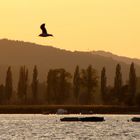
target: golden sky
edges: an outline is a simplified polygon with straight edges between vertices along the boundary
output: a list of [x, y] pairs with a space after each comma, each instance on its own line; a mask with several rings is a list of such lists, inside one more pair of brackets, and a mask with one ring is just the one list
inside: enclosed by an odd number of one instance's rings
[[[70, 50], [88, 51], [95, 50], [103, 50], [112, 52], [116, 54], [125, 56], [134, 57], [140, 58], [140, 0], [1, 0], [0, 5], [0, 19], [1, 17], [0, 26], [0, 38], [7, 38], [16, 40], [20, 40], [38, 43], [40, 44], [49, 45], [60, 48]], [[41, 23], [46, 23], [46, 25], [48, 32], [53, 34], [55, 38], [42, 38], [37, 35], [41, 33], [40, 27], [39, 29]]]

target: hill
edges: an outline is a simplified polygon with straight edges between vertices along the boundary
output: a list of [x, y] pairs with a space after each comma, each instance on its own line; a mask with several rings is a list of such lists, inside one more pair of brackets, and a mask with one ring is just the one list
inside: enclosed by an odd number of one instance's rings
[[93, 51], [93, 54], [101, 55], [102, 56], [112, 58], [115, 60], [123, 62], [129, 64], [133, 61], [134, 63], [140, 65], [140, 59], [135, 58], [131, 58], [123, 56], [120, 56], [113, 54], [110, 52], [103, 51], [99, 50], [100, 51]]
[[100, 72], [103, 66], [105, 66], [107, 71], [108, 81], [109, 84], [112, 84], [115, 72], [115, 68], [117, 63], [120, 63], [122, 67], [122, 70], [124, 82], [128, 79], [129, 67], [131, 62], [137, 60], [137, 62], [135, 66], [137, 75], [140, 76], [140, 60], [136, 59], [132, 59], [125, 57], [125, 62], [121, 57], [117, 56], [117, 59], [115, 55], [111, 54], [111, 57], [105, 52], [101, 54], [101, 51], [93, 52], [82, 52], [78, 51], [72, 52], [73, 51], [64, 50], [50, 46], [45, 46], [27, 42], [20, 41], [16, 41], [5, 39], [1, 39], [0, 42], [0, 82], [4, 82], [6, 70], [8, 66], [12, 66], [14, 81], [16, 83], [18, 79], [19, 71], [19, 67], [22, 65], [26, 65], [29, 69], [30, 79], [31, 81], [31, 76], [32, 70], [34, 65], [37, 65], [39, 72], [39, 77], [40, 81], [45, 81], [46, 79], [48, 70], [54, 68], [64, 68], [68, 71], [72, 73], [74, 72], [76, 64], [80, 66], [80, 68], [86, 68], [91, 63], [93, 67], [98, 70], [99, 75], [100, 77]]

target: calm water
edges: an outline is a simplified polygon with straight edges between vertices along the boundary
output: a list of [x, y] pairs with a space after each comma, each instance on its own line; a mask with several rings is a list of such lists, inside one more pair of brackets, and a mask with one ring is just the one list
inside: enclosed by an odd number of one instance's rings
[[[104, 122], [60, 122], [59, 119], [65, 116], [55, 115], [0, 115], [0, 140], [51, 140], [55, 139], [66, 140], [134, 140], [136, 139], [140, 140], [140, 123], [129, 122], [126, 120], [128, 120], [134, 116], [130, 115], [116, 115], [118, 116], [112, 115], [101, 115], [105, 117], [106, 121]], [[72, 116], [76, 116], [74, 115], [69, 115]]]

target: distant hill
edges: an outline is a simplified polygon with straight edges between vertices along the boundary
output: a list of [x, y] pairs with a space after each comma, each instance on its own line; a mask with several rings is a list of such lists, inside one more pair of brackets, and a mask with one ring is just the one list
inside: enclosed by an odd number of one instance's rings
[[140, 76], [140, 60], [136, 59], [129, 59], [131, 58], [117, 56], [110, 53], [108, 53], [101, 51], [85, 52], [75, 51], [75, 52], [64, 50], [57, 48], [49, 46], [45, 46], [27, 42], [19, 41], [14, 41], [5, 39], [1, 39], [0, 42], [0, 81], [3, 82], [5, 77], [6, 70], [8, 66], [12, 66], [14, 81], [17, 82], [19, 73], [19, 68], [21, 65], [25, 65], [29, 68], [30, 74], [30, 81], [31, 79], [31, 75], [34, 64], [38, 66], [39, 74], [40, 81], [45, 81], [47, 76], [47, 73], [49, 69], [58, 68], [64, 68], [68, 71], [72, 73], [73, 73], [77, 64], [81, 67], [79, 68], [86, 68], [91, 63], [93, 67], [98, 70], [99, 75], [100, 77], [100, 72], [103, 66], [105, 66], [107, 71], [108, 81], [109, 84], [112, 84], [115, 72], [115, 68], [117, 63], [120, 63], [122, 67], [123, 78], [125, 82], [128, 78], [129, 68], [131, 62], [133, 61], [137, 64], [135, 65], [136, 69], [137, 75]]
[[103, 51], [99, 50], [100, 51], [93, 51], [93, 54], [95, 54], [107, 57], [112, 58], [115, 60], [123, 62], [129, 64], [133, 61], [134, 63], [140, 65], [140, 59], [135, 58], [131, 58], [123, 56], [120, 56], [113, 54], [110, 52]]

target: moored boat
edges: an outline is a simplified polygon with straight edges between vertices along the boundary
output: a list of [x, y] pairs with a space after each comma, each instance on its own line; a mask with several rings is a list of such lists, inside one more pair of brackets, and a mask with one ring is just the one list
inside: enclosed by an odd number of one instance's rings
[[63, 118], [59, 119], [62, 121], [80, 121], [78, 117], [65, 117]]
[[131, 120], [134, 122], [140, 122], [140, 117], [133, 117]]
[[79, 121], [86, 122], [98, 122], [105, 121], [104, 117], [83, 117], [79, 119], [81, 120]]
[[76, 121], [89, 122], [100, 122], [105, 121], [104, 117], [66, 117], [59, 119], [62, 121]]

